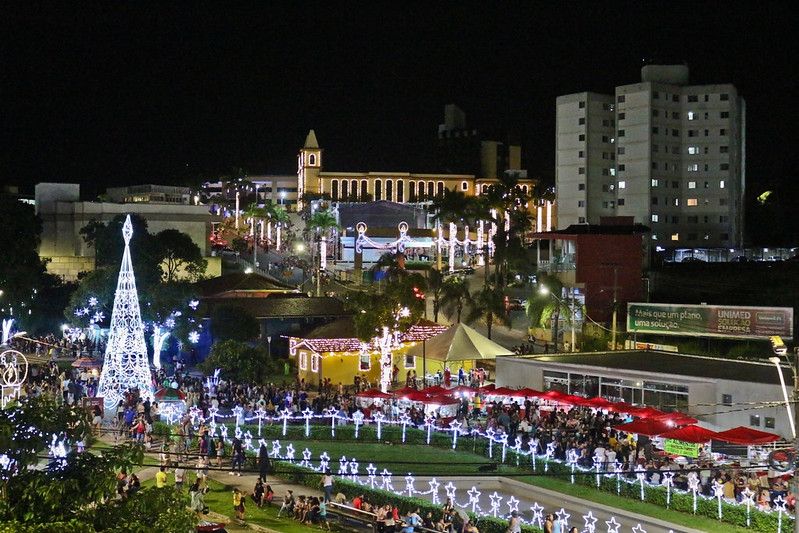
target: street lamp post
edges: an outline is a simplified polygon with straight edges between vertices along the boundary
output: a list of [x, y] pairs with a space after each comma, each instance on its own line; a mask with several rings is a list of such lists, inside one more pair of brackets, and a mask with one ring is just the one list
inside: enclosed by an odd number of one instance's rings
[[[781, 361], [777, 355], [769, 358], [770, 362], [774, 363], [777, 367], [784, 398], [786, 403], [793, 440], [793, 462], [792, 466], [793, 474], [793, 490], [794, 494], [799, 494], [799, 472], [797, 472], [797, 454], [799, 454], [799, 439], [797, 436], [796, 427], [799, 426], [799, 394], [799, 351], [794, 351], [794, 362], [788, 361], [793, 373], [793, 384], [792, 397], [790, 402], [782, 370]], [[776, 354], [783, 355], [787, 353], [785, 346], [779, 337], [772, 337], [772, 345]], [[799, 533], [799, 514], [795, 508], [794, 515], [794, 533]], [[794, 406], [792, 413], [790, 405], [792, 402]]]

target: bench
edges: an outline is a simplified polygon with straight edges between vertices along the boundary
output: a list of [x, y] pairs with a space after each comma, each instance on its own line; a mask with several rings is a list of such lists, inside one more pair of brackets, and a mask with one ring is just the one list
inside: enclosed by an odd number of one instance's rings
[[356, 522], [362, 525], [369, 526], [374, 531], [376, 531], [377, 523], [377, 515], [374, 513], [363, 511], [350, 506], [333, 502], [327, 502], [327, 512], [329, 516], [331, 514], [336, 516], [340, 523], [344, 521], [351, 521]]

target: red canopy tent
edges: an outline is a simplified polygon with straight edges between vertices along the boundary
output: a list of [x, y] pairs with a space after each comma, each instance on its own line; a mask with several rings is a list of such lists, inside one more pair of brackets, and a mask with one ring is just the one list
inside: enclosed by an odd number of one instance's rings
[[438, 385], [434, 385], [436, 386], [425, 387], [424, 392], [430, 395], [449, 394], [450, 391], [451, 390]]
[[[446, 394], [454, 395], [458, 394], [469, 395], [473, 395], [477, 393], [476, 389], [468, 387], [464, 385], [461, 385], [448, 390]], [[430, 389], [425, 389], [428, 390]]]
[[186, 396], [181, 390], [175, 388], [169, 387], [165, 387], [167, 388], [162, 388], [155, 392], [154, 397], [157, 400], [162, 401], [166, 400], [171, 401], [185, 400]]
[[418, 390], [413, 388], [414, 387], [404, 387], [404, 388], [393, 391], [393, 394], [397, 397], [402, 397], [406, 395], [411, 393], [418, 392]]
[[566, 398], [570, 398], [570, 395], [561, 392], [556, 390], [550, 390], [540, 395], [539, 398], [555, 402], [559, 402]]
[[461, 403], [457, 399], [450, 396], [444, 395], [436, 395], [428, 398], [424, 401], [425, 404], [430, 405], [449, 405]]
[[595, 397], [585, 401], [584, 405], [600, 409], [611, 409], [615, 404], [611, 402], [600, 397]]
[[495, 384], [491, 383], [478, 388], [477, 390], [480, 392], [485, 393], [495, 390], [496, 386]]
[[762, 444], [778, 441], [782, 438], [778, 435], [753, 429], [744, 426], [740, 426], [716, 434], [712, 439], [737, 444], [747, 445]]
[[374, 389], [369, 389], [360, 393], [356, 394], [355, 397], [360, 398], [385, 399], [393, 398], [391, 393], [385, 393], [378, 389], [372, 388]]
[[635, 433], [641, 435], [652, 436], [656, 436], [669, 431], [673, 428], [665, 422], [650, 418], [643, 418], [627, 423], [619, 425], [613, 427], [613, 429], [630, 433]]
[[664, 412], [652, 407], [647, 406], [639, 409], [633, 413], [635, 417], [636, 416], [642, 418], [654, 418], [666, 414]]
[[512, 389], [505, 387], [501, 387], [493, 390], [488, 393], [488, 396], [511, 396], [515, 395], [516, 391]]
[[529, 388], [523, 388], [516, 391], [513, 396], [523, 398], [536, 398], [542, 396], [543, 392], [533, 389]]
[[625, 402], [617, 402], [612, 405], [609, 409], [615, 412], [633, 414], [635, 414], [640, 408], [632, 405]]
[[673, 412], [654, 417], [655, 419], [664, 421], [671, 424], [673, 426], [684, 426], [692, 424], [696, 424], [698, 420], [682, 413], [677, 412]]
[[670, 439], [691, 443], [704, 443], [708, 442], [716, 437], [716, 432], [694, 425], [690, 425], [676, 429], [673, 429], [669, 431], [659, 434], [660, 437]]

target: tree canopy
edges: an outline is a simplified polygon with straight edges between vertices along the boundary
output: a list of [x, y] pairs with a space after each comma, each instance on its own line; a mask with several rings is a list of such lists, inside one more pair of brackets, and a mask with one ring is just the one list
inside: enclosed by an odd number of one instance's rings
[[224, 378], [239, 383], [262, 383], [268, 374], [270, 363], [268, 352], [263, 346], [253, 346], [234, 340], [224, 340], [214, 344], [208, 357], [200, 366], [201, 370], [210, 376], [217, 368], [221, 369], [221, 373]]

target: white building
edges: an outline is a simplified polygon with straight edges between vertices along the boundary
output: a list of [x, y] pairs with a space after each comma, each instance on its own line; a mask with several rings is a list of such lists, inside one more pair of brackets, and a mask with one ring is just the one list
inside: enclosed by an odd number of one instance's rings
[[688, 67], [681, 65], [647, 65], [642, 70], [642, 82], [616, 87], [614, 96], [585, 92], [558, 97], [556, 107], [556, 188], [559, 228], [582, 223], [598, 224], [601, 216], [633, 216], [635, 222], [651, 227], [651, 245], [666, 248], [719, 247], [729, 248], [740, 247], [743, 241], [745, 162], [745, 101], [731, 84], [688, 86]]

